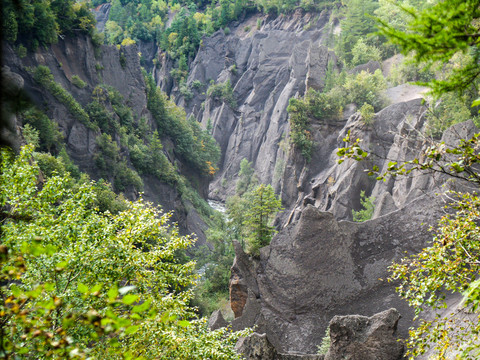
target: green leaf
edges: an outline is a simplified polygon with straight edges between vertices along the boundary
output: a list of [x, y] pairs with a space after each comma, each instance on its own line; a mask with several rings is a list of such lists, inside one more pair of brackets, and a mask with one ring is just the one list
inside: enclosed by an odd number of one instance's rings
[[131, 294], [127, 294], [122, 298], [122, 302], [127, 305], [130, 305], [138, 300], [139, 296], [137, 295]]
[[78, 283], [78, 284], [77, 288], [80, 293], [85, 294], [88, 292], [89, 288], [85, 285], [82, 283]]
[[138, 313], [143, 312], [149, 309], [151, 305], [151, 301], [149, 298], [148, 300], [144, 302], [141, 304], [134, 306], [132, 310], [133, 313]]
[[477, 99], [472, 102], [471, 108], [472, 107], [480, 106], [480, 98]]
[[119, 292], [118, 289], [119, 288], [115, 285], [111, 288], [110, 288], [107, 294], [108, 297], [110, 301], [114, 301], [117, 297]]
[[189, 327], [191, 323], [189, 321], [185, 320], [180, 320], [182, 321], [178, 321], [178, 325], [184, 328], [188, 327], [188, 325]]
[[126, 336], [127, 335], [130, 335], [136, 333], [138, 330], [140, 326], [138, 325], [134, 325], [127, 327], [125, 331]]

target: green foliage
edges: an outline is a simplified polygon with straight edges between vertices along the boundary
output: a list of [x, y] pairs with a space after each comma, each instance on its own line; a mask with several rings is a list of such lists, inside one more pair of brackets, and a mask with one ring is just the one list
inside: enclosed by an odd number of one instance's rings
[[386, 102], [384, 95], [382, 95], [382, 91], [386, 89], [386, 82], [381, 71], [377, 69], [373, 75], [365, 71], [361, 71], [359, 74], [348, 76], [343, 87], [347, 94], [348, 101], [358, 105], [366, 103], [372, 105], [377, 112], [385, 106]]
[[171, 101], [157, 87], [152, 77], [146, 77], [147, 89], [148, 108], [151, 112], [158, 127], [159, 134], [168, 136], [175, 142], [175, 152], [181, 156], [189, 163], [202, 172], [207, 175], [213, 175], [216, 171], [216, 165], [220, 158], [220, 151], [216, 142], [207, 130], [203, 130], [194, 118], [187, 120], [184, 110], [178, 107]]
[[373, 123], [375, 114], [373, 106], [369, 104], [365, 103], [362, 106], [359, 111], [362, 118], [362, 120], [366, 125], [370, 125]]
[[41, 65], [34, 70], [34, 80], [38, 83], [44, 87], [56, 98], [67, 107], [67, 108], [73, 116], [85, 125], [90, 128], [96, 130], [96, 126], [91, 122], [87, 113], [71, 94], [60, 85], [56, 83], [53, 76], [50, 71], [48, 67]]
[[212, 248], [205, 246], [195, 252], [194, 256], [197, 261], [197, 268], [204, 272], [195, 291], [195, 296], [193, 304], [199, 308], [199, 314], [209, 316], [214, 310], [218, 310], [227, 300], [229, 296], [229, 289], [230, 271], [235, 255], [232, 242], [234, 238], [231, 225], [225, 218], [223, 214], [217, 212], [212, 218], [212, 224], [206, 232], [207, 242], [213, 246]]
[[407, 82], [418, 82], [422, 83], [430, 81], [434, 79], [435, 75], [433, 71], [429, 67], [420, 64], [416, 64], [413, 60], [411, 56], [407, 56], [398, 64], [394, 64], [391, 69], [388, 80], [394, 86], [406, 83]]
[[375, 207], [373, 201], [374, 203], [375, 198], [371, 196], [370, 197], [366, 197], [365, 195], [365, 191], [362, 190], [360, 193], [360, 203], [363, 209], [362, 209], [358, 211], [352, 210], [352, 212], [353, 220], [357, 222], [363, 222], [371, 219], [373, 215]]
[[352, 55], [353, 57], [351, 62], [353, 66], [367, 63], [369, 61], [380, 61], [382, 56], [381, 55], [381, 51], [375, 46], [366, 44], [363, 38], [359, 38], [358, 40], [352, 49]]
[[426, 135], [439, 139], [445, 130], [455, 124], [463, 122], [472, 118], [472, 114], [466, 104], [465, 98], [453, 93], [447, 93], [438, 100], [436, 105], [431, 105], [428, 113], [427, 114], [427, 124]]
[[194, 80], [192, 83], [192, 87], [197, 90], [201, 89], [203, 86], [202, 82], [198, 80]]
[[72, 84], [81, 89], [85, 88], [87, 85], [79, 76], [75, 75], [73, 75], [71, 79]]
[[[392, 273], [390, 280], [399, 282], [398, 292], [415, 310], [417, 317], [426, 309], [446, 308], [445, 295], [449, 293], [463, 293], [465, 309], [472, 316], [460, 317], [454, 312], [444, 318], [440, 317], [420, 321], [418, 327], [410, 330], [407, 356], [413, 359], [433, 348], [434, 356], [442, 359], [458, 350], [458, 357], [465, 359], [478, 359], [478, 327], [479, 283], [477, 279], [478, 271], [479, 241], [477, 221], [478, 217], [479, 200], [476, 194], [453, 193], [449, 197], [452, 201], [445, 215], [440, 221], [431, 244], [419, 253], [404, 259], [391, 267]], [[381, 30], [392, 42], [401, 46], [403, 52], [412, 56], [416, 62], [427, 66], [435, 64], [446, 74], [427, 83], [432, 89], [435, 95], [443, 97], [438, 108], [443, 119], [438, 125], [434, 123], [431, 127], [433, 135], [442, 130], [443, 124], [456, 121], [455, 116], [467, 116], [466, 107], [477, 94], [474, 90], [478, 82], [478, 37], [479, 1], [465, 1], [453, 0], [437, 2], [419, 11], [404, 6], [403, 11], [409, 15], [410, 19], [405, 28], [396, 29], [385, 21], [381, 22]], [[408, 175], [414, 171], [439, 173], [468, 181], [478, 187], [480, 183], [478, 150], [480, 134], [474, 134], [469, 138], [461, 139], [454, 147], [428, 139], [419, 157], [399, 163], [391, 161], [384, 172], [374, 166], [370, 174], [378, 174], [377, 179], [384, 179], [388, 176]], [[339, 149], [339, 154], [345, 158], [367, 158], [360, 146], [361, 139], [355, 139], [348, 148]], [[465, 99], [458, 98], [458, 92], [464, 93]], [[477, 106], [479, 101], [474, 101], [473, 105]], [[348, 134], [346, 140], [351, 141]]]
[[452, 70], [448, 78], [443, 80], [433, 80], [427, 83], [435, 93], [440, 94], [447, 91], [461, 91], [469, 88], [479, 75], [478, 68], [478, 61], [480, 57], [480, 52], [476, 51], [478, 42], [478, 31], [476, 23], [480, 17], [479, 0], [453, 0], [448, 2], [440, 1], [420, 12], [410, 7], [402, 7], [403, 12], [410, 18], [406, 26], [408, 31], [401, 28], [398, 29], [381, 18], [379, 25], [380, 31], [392, 42], [401, 47], [402, 53], [411, 54], [417, 63], [425, 62], [429, 64], [437, 63], [440, 67], [449, 62], [458, 52], [468, 53], [472, 56], [469, 61], [462, 62]]
[[307, 162], [310, 161], [314, 144], [313, 138], [311, 134], [310, 123], [308, 116], [308, 112], [309, 108], [306, 102], [302, 99], [290, 98], [287, 110], [289, 114], [289, 119], [291, 130], [290, 134], [291, 140], [295, 147], [299, 149], [301, 153]]
[[400, 262], [391, 266], [391, 281], [399, 280], [398, 293], [409, 302], [410, 306], [414, 307], [416, 316], [420, 315], [422, 311], [429, 308], [440, 309], [447, 307], [445, 296], [449, 292], [462, 293], [468, 289], [465, 293], [467, 310], [476, 315], [472, 317], [455, 317], [453, 313], [447, 319], [437, 318], [430, 321], [421, 321], [418, 328], [410, 330], [409, 349], [408, 356], [414, 358], [425, 352], [428, 348], [433, 348], [440, 358], [444, 358], [444, 353], [458, 350], [462, 359], [476, 359], [478, 355], [478, 342], [479, 324], [477, 320], [479, 299], [477, 290], [478, 284], [477, 276], [479, 269], [478, 258], [480, 254], [479, 230], [476, 224], [479, 215], [480, 201], [477, 195], [453, 193], [452, 197], [456, 198], [455, 202], [448, 207], [456, 212], [443, 216], [437, 227], [432, 243], [418, 254], [405, 258]]
[[240, 170], [238, 176], [238, 181], [236, 185], [236, 194], [241, 196], [248, 191], [251, 191], [253, 187], [258, 184], [258, 180], [256, 174], [255, 176], [255, 171], [252, 167], [252, 163], [245, 158], [240, 161]]
[[292, 143], [299, 149], [306, 160], [310, 162], [314, 144], [313, 138], [311, 133], [310, 122], [314, 119], [322, 120], [335, 119], [340, 118], [344, 104], [344, 96], [338, 96], [338, 92], [333, 89], [326, 93], [322, 93], [309, 88], [303, 99], [299, 99], [291, 98], [287, 108], [291, 130], [290, 135]]
[[30, 48], [36, 49], [39, 45], [46, 46], [56, 42], [59, 35], [66, 34], [72, 34], [79, 31], [84, 33], [93, 34], [95, 27], [95, 18], [88, 8], [86, 3], [75, 2], [74, 0], [39, 0], [21, 1], [5, 0], [2, 4], [2, 15], [4, 35], [7, 40], [12, 43], [20, 43], [26, 45]]
[[16, 50], [17, 54], [21, 59], [25, 57], [26, 57], [27, 53], [27, 50], [21, 43], [17, 48]]
[[179, 91], [180, 89], [180, 94], [182, 95], [187, 103], [193, 98], [193, 93], [185, 82], [183, 81], [180, 85]]
[[237, 104], [233, 94], [233, 90], [231, 86], [230, 80], [228, 80], [224, 83], [216, 84], [212, 80], [208, 89], [207, 90], [207, 96], [214, 99], [221, 100], [226, 103], [232, 108], [236, 108]]
[[25, 125], [22, 130], [22, 133], [27, 143], [28, 144], [33, 146], [33, 148], [37, 148], [39, 145], [40, 140], [39, 137], [39, 132], [29, 124], [25, 124]]
[[101, 134], [96, 139], [98, 150], [94, 157], [96, 165], [99, 170], [102, 177], [112, 181], [114, 186], [115, 191], [124, 191], [129, 186], [133, 186], [138, 191], [143, 191], [143, 182], [137, 172], [128, 166], [126, 160], [121, 158], [118, 144], [112, 140], [111, 136], [107, 134]]
[[[378, 6], [378, 2], [373, 0], [348, 0], [343, 3], [345, 3], [344, 16], [340, 23], [342, 31], [341, 32], [336, 51], [347, 63], [351, 63], [354, 56], [352, 50], [361, 38], [366, 38], [366, 35], [371, 34], [376, 31], [375, 20], [371, 17], [366, 16], [365, 14], [373, 14]], [[379, 43], [377, 39], [372, 37], [368, 39], [369, 45], [377, 45], [374, 43]]]
[[322, 339], [321, 345], [317, 346], [318, 348], [317, 354], [322, 355], [326, 355], [331, 345], [330, 331], [330, 327], [328, 327], [325, 333], [325, 335]]
[[237, 338], [247, 333], [232, 333], [225, 329], [213, 332], [207, 331], [205, 321], [190, 320], [194, 312], [186, 305], [192, 294], [188, 287], [195, 282], [194, 262], [180, 264], [175, 259], [175, 253], [188, 247], [192, 242], [191, 237], [178, 236], [178, 229], [169, 225], [169, 216], [141, 201], [124, 203], [124, 209], [114, 214], [100, 211], [95, 207], [97, 191], [93, 182], [77, 184], [67, 175], [47, 177], [42, 185], [37, 183], [38, 167], [32, 159], [32, 147], [26, 147], [14, 161], [8, 152], [2, 152], [0, 203], [3, 217], [1, 255], [2, 269], [0, 273], [2, 325], [1, 352], [8, 357], [65, 358], [73, 356], [109, 359], [181, 358], [190, 359], [240, 359], [233, 348]]
[[135, 137], [131, 137], [134, 143], [130, 145], [130, 157], [135, 168], [142, 174], [150, 174], [155, 176], [166, 183], [174, 185], [179, 181], [179, 177], [173, 165], [169, 161], [163, 151], [163, 147], [158, 136], [158, 132], [155, 132], [149, 136], [148, 143], [145, 144]]
[[245, 215], [243, 225], [245, 226], [247, 237], [247, 251], [251, 254], [257, 256], [259, 255], [259, 249], [269, 244], [271, 239], [275, 233], [275, 229], [270, 224], [277, 212], [282, 209], [280, 200], [276, 195], [271, 185], [260, 184], [251, 192], [244, 195], [247, 201], [248, 206]]

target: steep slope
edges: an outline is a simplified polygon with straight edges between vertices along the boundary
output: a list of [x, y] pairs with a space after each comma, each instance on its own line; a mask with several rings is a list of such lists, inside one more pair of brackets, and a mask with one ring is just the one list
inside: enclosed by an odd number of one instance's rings
[[[401, 313], [400, 334], [405, 337], [413, 316], [412, 311], [395, 293], [395, 285], [378, 280], [388, 278], [388, 266], [407, 252], [414, 253], [425, 247], [432, 235], [427, 230], [440, 218], [443, 199], [433, 195], [444, 190], [445, 178], [434, 174], [413, 173], [410, 177], [377, 182], [364, 171], [374, 165], [386, 170], [390, 161], [403, 161], [417, 156], [425, 143], [421, 135], [425, 129], [427, 107], [422, 100], [421, 89], [389, 89], [390, 105], [375, 114], [371, 124], [366, 124], [353, 106], [345, 107], [343, 118], [338, 120], [316, 120], [311, 124], [315, 145], [311, 161], [307, 163], [289, 144], [289, 127], [286, 109], [290, 97], [303, 96], [307, 88], [322, 89], [329, 61], [339, 68], [335, 55], [326, 47], [333, 27], [327, 11], [318, 15], [306, 14], [299, 9], [294, 15], [260, 19], [263, 25], [255, 30], [258, 17], [254, 16], [233, 27], [230, 35], [220, 31], [205, 39], [192, 66], [188, 82], [193, 95], [186, 97], [173, 86], [172, 91], [189, 112], [206, 126], [211, 123], [214, 136], [220, 144], [223, 156], [220, 171], [210, 188], [210, 197], [221, 201], [233, 194], [241, 160], [245, 158], [251, 161], [261, 182], [273, 184], [286, 209], [276, 223], [282, 229], [273, 239], [270, 245], [262, 249], [260, 259], [248, 257], [237, 243], [230, 287], [232, 306], [235, 315], [234, 328], [257, 325], [280, 352], [315, 352], [332, 317], [339, 314], [354, 314], [371, 315], [395, 306]], [[345, 146], [343, 139], [349, 131], [353, 139], [362, 138], [364, 147], [373, 155], [368, 162], [346, 161], [338, 165], [337, 148]], [[376, 198], [373, 220], [361, 224], [343, 221], [352, 219], [352, 210], [360, 210], [360, 191]], [[455, 126], [444, 136], [447, 143], [472, 133], [475, 126], [470, 122]], [[220, 91], [215, 97], [214, 84], [224, 89], [231, 84], [235, 105]], [[352, 70], [368, 69], [368, 65]]]
[[[138, 125], [139, 119], [145, 119], [147, 128], [153, 131], [157, 126], [147, 105], [147, 89], [141, 69], [137, 46], [123, 47], [119, 49], [113, 46], [100, 46], [96, 48], [86, 35], [62, 38], [48, 49], [40, 49], [33, 53], [31, 52], [21, 59], [9, 44], [3, 43], [3, 63], [8, 71], [23, 78], [25, 91], [34, 103], [56, 122], [64, 138], [67, 152], [72, 160], [84, 171], [96, 179], [102, 177], [96, 164], [96, 155], [100, 149], [97, 138], [100, 134], [99, 129], [80, 121], [64, 103], [34, 80], [33, 70], [41, 65], [49, 67], [56, 83], [62, 87], [84, 108], [92, 101], [95, 88], [99, 85], [103, 88], [111, 87], [118, 92], [132, 112], [132, 119]], [[143, 175], [144, 198], [162, 206], [165, 211], [175, 210], [173, 221], [177, 221], [183, 234], [196, 233], [199, 238], [199, 243], [204, 243], [205, 239], [203, 232], [207, 226], [189, 201], [183, 200], [175, 187], [151, 175]], [[171, 139], [163, 137], [164, 152], [171, 162], [176, 164], [180, 172], [197, 185], [197, 190], [204, 195], [208, 186], [208, 180], [201, 174], [191, 170], [184, 160], [175, 153], [175, 146]], [[137, 198], [139, 194], [135, 186], [127, 185], [124, 192], [129, 199]], [[128, 160], [129, 156], [118, 134], [112, 139], [123, 149], [121, 155]], [[74, 77], [78, 77], [84, 82], [83, 86], [76, 86]], [[21, 127], [22, 123], [16, 124]]]
[[[210, 122], [213, 128], [213, 135], [220, 145], [223, 155], [220, 166], [220, 171], [210, 189], [210, 197], [222, 200], [233, 193], [241, 159], [245, 158], [252, 162], [261, 182], [273, 183], [278, 193], [282, 188], [282, 198], [289, 203], [291, 197], [296, 198], [296, 191], [283, 191], [293, 184], [289, 181], [287, 185], [281, 177], [287, 160], [288, 136], [288, 125], [286, 109], [290, 98], [304, 93], [307, 85], [321, 90], [328, 62], [336, 63], [336, 58], [326, 45], [331, 29], [328, 10], [318, 14], [308, 14], [299, 9], [291, 16], [280, 16], [275, 18], [252, 16], [233, 28], [228, 36], [221, 29], [209, 38], [205, 38], [195, 60], [191, 66], [191, 71], [187, 83], [193, 90], [194, 97], [190, 100], [180, 97], [179, 103], [184, 104], [188, 112], [197, 118], [205, 127]], [[233, 90], [233, 97], [236, 104], [229, 103], [220, 97], [209, 95], [210, 81], [220, 86], [229, 82]], [[194, 89], [194, 83], [203, 85], [198, 89]], [[257, 30], [257, 21], [264, 24]]]

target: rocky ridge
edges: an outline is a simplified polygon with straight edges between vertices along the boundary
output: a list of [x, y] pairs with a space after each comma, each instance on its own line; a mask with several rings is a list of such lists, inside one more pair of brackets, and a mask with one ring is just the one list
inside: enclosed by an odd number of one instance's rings
[[[395, 306], [403, 317], [398, 329], [400, 336], [405, 336], [414, 314], [395, 292], [395, 285], [382, 280], [388, 277], [387, 266], [403, 257], [406, 251], [413, 254], [423, 248], [432, 236], [427, 229], [440, 218], [443, 199], [433, 194], [444, 191], [445, 178], [434, 174], [413, 173], [407, 178], [391, 178], [379, 183], [364, 171], [374, 165], [384, 171], [391, 161], [402, 161], [414, 158], [426, 143], [421, 135], [425, 128], [427, 106], [423, 103], [421, 90], [404, 86], [387, 90], [391, 104], [376, 114], [371, 125], [366, 125], [353, 104], [345, 108], [343, 118], [336, 121], [317, 121], [311, 124], [315, 145], [311, 162], [307, 164], [300, 155], [290, 148], [287, 107], [289, 98], [303, 95], [308, 87], [321, 91], [329, 61], [339, 68], [335, 55], [328, 47], [330, 35], [335, 24], [330, 22], [329, 13], [309, 14], [299, 9], [294, 15], [261, 18], [262, 25], [258, 30], [253, 26], [259, 17], [255, 15], [233, 27], [228, 35], [220, 31], [205, 39], [192, 65], [187, 83], [193, 90], [193, 97], [189, 100], [181, 96], [173, 83], [160, 82], [163, 87], [173, 93], [188, 112], [205, 126], [210, 122], [223, 154], [219, 173], [210, 187], [210, 197], [221, 201], [234, 193], [240, 161], [245, 158], [252, 162], [260, 181], [272, 184], [281, 197], [285, 210], [276, 222], [280, 231], [268, 246], [262, 249], [259, 259], [251, 258], [236, 244], [236, 258], [232, 268], [230, 288], [232, 309], [236, 318], [232, 324], [234, 330], [255, 325], [279, 353], [312, 353], [320, 343], [330, 319], [337, 315], [361, 314], [367, 317]], [[337, 148], [345, 146], [343, 139], [349, 131], [353, 139], [362, 138], [364, 146], [372, 155], [367, 162], [346, 161], [338, 163]], [[375, 198], [375, 211], [372, 220], [362, 223], [352, 223], [352, 210], [361, 210], [360, 191]], [[211, 80], [218, 85], [230, 81], [237, 107], [206, 95]], [[473, 132], [474, 128], [471, 122], [456, 126], [444, 136], [448, 142]], [[373, 63], [360, 66], [352, 71], [375, 71], [381, 64]], [[193, 82], [203, 84], [201, 89], [193, 89]]]
[[[8, 78], [22, 79], [23, 91], [30, 100], [40, 108], [45, 109], [47, 115], [57, 123], [63, 136], [68, 154], [81, 170], [88, 173], [93, 179], [98, 179], [94, 156], [97, 149], [96, 138], [100, 133], [88, 127], [73, 116], [64, 104], [34, 81], [32, 74], [28, 70], [43, 64], [49, 68], [56, 82], [65, 89], [84, 107], [90, 102], [93, 89], [100, 84], [111, 86], [119, 91], [132, 110], [135, 121], [144, 116], [151, 127], [155, 128], [152, 116], [147, 108], [146, 85], [143, 78], [137, 45], [120, 48], [102, 45], [96, 49], [90, 39], [82, 35], [61, 39], [49, 48], [41, 48], [21, 59], [9, 44], [3, 43], [3, 65], [2, 74], [9, 74]], [[205, 242], [204, 232], [206, 225], [192, 206], [185, 207], [176, 189], [152, 176], [144, 176], [144, 199], [160, 205], [166, 211], [175, 210], [173, 221], [178, 222], [182, 234], [196, 233], [200, 244]], [[163, 141], [165, 154], [178, 165], [183, 174], [195, 179], [200, 193], [205, 194], [208, 183], [197, 174], [192, 173], [173, 152], [174, 145], [167, 137]], [[71, 80], [74, 74], [87, 84], [83, 89], [75, 86]], [[127, 198], [134, 199], [139, 195], [131, 186], [124, 191]], [[21, 127], [20, 118], [15, 118], [16, 126]], [[119, 137], [113, 140], [119, 141]], [[120, 58], [124, 60], [123, 65]]]

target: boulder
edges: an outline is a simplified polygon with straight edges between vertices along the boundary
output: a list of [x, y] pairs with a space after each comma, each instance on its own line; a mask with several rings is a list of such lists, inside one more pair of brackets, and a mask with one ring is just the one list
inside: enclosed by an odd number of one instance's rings
[[324, 355], [310, 354], [286, 354], [278, 353], [270, 342], [265, 334], [254, 333], [247, 337], [239, 339], [236, 345], [236, 350], [243, 355], [246, 360], [324, 360]]
[[208, 324], [208, 328], [211, 330], [216, 330], [220, 328], [226, 327], [229, 325], [228, 324], [224, 318], [220, 310], [215, 310], [210, 317]]
[[242, 354], [246, 360], [274, 360], [276, 356], [277, 352], [273, 346], [269, 341], [266, 334], [253, 333], [249, 336], [244, 338], [240, 338], [236, 344], [236, 348], [237, 352]]
[[325, 357], [325, 360], [398, 360], [402, 359], [403, 351], [403, 344], [398, 341], [396, 337], [397, 326], [400, 315], [397, 310], [393, 308], [369, 317], [357, 315], [340, 316], [336, 316], [329, 322], [331, 345], [329, 350]]

